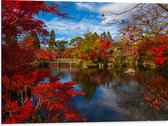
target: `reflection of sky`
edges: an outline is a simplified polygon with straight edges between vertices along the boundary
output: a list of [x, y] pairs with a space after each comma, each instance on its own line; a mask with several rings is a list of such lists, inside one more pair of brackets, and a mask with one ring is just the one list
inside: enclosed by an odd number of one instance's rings
[[61, 82], [68, 82], [72, 81], [71, 75], [69, 74], [68, 73], [65, 77], [61, 78], [60, 79]]
[[[75, 96], [74, 98], [76, 102], [74, 104], [77, 109], [82, 113], [85, 113], [89, 119], [89, 120], [94, 121], [102, 121], [119, 120], [124, 120], [124, 116], [120, 110], [119, 106], [118, 108], [117, 106], [116, 99], [117, 101], [117, 96], [111, 87], [111, 86], [106, 87], [102, 86], [99, 86], [93, 96], [91, 100], [88, 100], [83, 97], [79, 96]], [[68, 73], [64, 73], [64, 76], [60, 76], [60, 81], [63, 82], [72, 81], [71, 74], [67, 72]], [[81, 88], [77, 85], [74, 86], [75, 90], [76, 91], [81, 91]], [[55, 72], [55, 76], [59, 74], [56, 72]]]
[[[72, 81], [72, 78], [70, 73], [66, 73], [66, 74], [61, 72], [57, 72], [57, 70], [53, 69], [52, 72], [52, 76], [57, 77], [58, 75], [60, 80], [58, 81], [64, 82], [68, 82]], [[63, 70], [63, 71], [67, 69], [61, 69], [59, 70]]]
[[[105, 121], [120, 120], [124, 120], [124, 114], [121, 112], [119, 107], [117, 107], [117, 102], [116, 104], [117, 97], [114, 91], [112, 91], [112, 89], [105, 88], [102, 86], [101, 85], [99, 89], [98, 87], [94, 95], [91, 100], [80, 99], [82, 98], [79, 97], [75, 98], [76, 102], [77, 103], [75, 103], [78, 110], [82, 113], [86, 113], [88, 117], [89, 120], [87, 121]], [[79, 101], [81, 102], [78, 102]]]

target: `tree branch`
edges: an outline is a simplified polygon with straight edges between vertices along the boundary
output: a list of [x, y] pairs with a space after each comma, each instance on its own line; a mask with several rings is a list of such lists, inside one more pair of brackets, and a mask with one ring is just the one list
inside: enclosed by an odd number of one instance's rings
[[[118, 13], [110, 12], [107, 14], [111, 15], [112, 14], [117, 16], [120, 15], [124, 14], [131, 11], [136, 8], [143, 3], [139, 3], [141, 4], [138, 4], [133, 7], [132, 8], [125, 11]], [[101, 16], [106, 16], [104, 14]]]
[[157, 4], [166, 11], [168, 12], [168, 4]]
[[19, 17], [14, 21], [10, 23], [10, 24], [5, 27], [2, 27], [3, 30], [8, 28], [13, 25], [20, 20], [22, 16]]
[[24, 4], [24, 7], [23, 5], [21, 9], [20, 9], [18, 18], [14, 21], [10, 23], [10, 24], [5, 27], [2, 27], [2, 30], [6, 29], [10, 27], [20, 20], [23, 16], [25, 14], [21, 14], [22, 9], [26, 6]]

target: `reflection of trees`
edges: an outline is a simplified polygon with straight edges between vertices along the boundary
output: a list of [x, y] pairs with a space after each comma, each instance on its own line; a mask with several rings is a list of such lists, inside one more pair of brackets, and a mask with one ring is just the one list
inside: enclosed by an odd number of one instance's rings
[[73, 82], [78, 83], [82, 90], [85, 94], [85, 96], [87, 99], [91, 99], [93, 96], [96, 90], [97, 84], [97, 82], [93, 80], [93, 76], [91, 75], [93, 72], [92, 70], [86, 71], [84, 73], [84, 70], [74, 69], [64, 68], [66, 69], [53, 69], [52, 73], [54, 76], [58, 76], [60, 78], [66, 78], [68, 73], [71, 73], [72, 79]]
[[74, 73], [73, 74], [72, 78], [74, 82], [79, 84], [79, 85], [82, 89], [83, 92], [85, 92], [85, 96], [87, 99], [91, 99], [93, 96], [96, 90], [96, 86], [97, 87], [100, 85], [108, 85], [111, 81], [112, 77], [112, 73], [111, 72], [107, 70], [103, 70], [89, 69], [86, 70], [84, 69], [77, 71]]
[[142, 84], [146, 87], [151, 91], [155, 93], [160, 96], [167, 101], [168, 104], [168, 80], [165, 78], [166, 74], [165, 72], [163, 75], [163, 72], [154, 71], [156, 72], [150, 71], [144, 71], [140, 70], [142, 71], [138, 72], [138, 74], [136, 74], [135, 78]]
[[81, 85], [82, 91], [85, 92], [85, 98], [87, 99], [91, 99], [93, 96], [96, 90], [97, 84], [96, 82], [89, 80], [91, 79], [87, 76], [83, 78], [80, 78], [82, 79], [78, 82], [77, 83]]
[[[123, 74], [115, 76], [114, 75], [113, 81], [115, 82], [112, 88], [115, 90], [118, 96], [118, 100], [117, 101], [119, 108], [120, 106], [122, 110], [128, 117], [128, 119], [135, 120], [151, 120], [168, 119], [167, 115], [168, 113], [168, 112], [165, 107], [166, 107], [166, 104], [162, 105], [160, 104], [166, 102], [161, 102], [157, 104], [160, 105], [160, 110], [156, 110], [152, 108], [155, 108], [153, 107], [150, 108], [148, 104], [145, 102], [148, 102], [144, 99], [144, 95], [147, 91], [150, 95], [152, 93], [151, 97], [152, 96], [155, 96], [157, 99], [158, 94], [161, 95], [160, 92], [158, 92], [159, 90], [167, 88], [164, 84], [165, 84], [166, 80], [163, 81], [163, 77], [162, 74], [158, 73], [143, 71], [139, 71], [135, 77], [129, 76]], [[142, 85], [141, 85], [141, 79], [150, 83], [147, 85], [151, 87], [150, 90]], [[162, 77], [161, 81], [159, 81], [159, 77], [160, 78]]]
[[[112, 90], [116, 93], [115, 95], [117, 98], [116, 102], [119, 109], [125, 115], [126, 115], [128, 120], [155, 120], [168, 119], [167, 113], [168, 115], [167, 103], [162, 100], [162, 101], [158, 103], [159, 108], [157, 111], [157, 108], [153, 106], [151, 107], [149, 103], [150, 100], [150, 104], [151, 103], [157, 99], [158, 99], [158, 96], [163, 98], [167, 101], [168, 85], [168, 81], [165, 77], [165, 76], [166, 75], [161, 72], [155, 71], [150, 71], [136, 70], [136, 75], [132, 76], [122, 73], [109, 71], [110, 70], [85, 69], [80, 69], [82, 70], [76, 69], [77, 70], [72, 69], [68, 69], [68, 71], [64, 70], [60, 71], [62, 73], [66, 75], [67, 75], [67, 73], [71, 74], [72, 80], [73, 81], [79, 85], [83, 92], [85, 92], [85, 98], [89, 100], [92, 99], [92, 98], [95, 93], [98, 86], [104, 86], [104, 88], [108, 87], [109, 91], [112, 86]], [[146, 100], [145, 94], [148, 94], [148, 98]], [[112, 97], [110, 97], [106, 99], [110, 99]], [[106, 101], [101, 101], [104, 102]]]
[[[144, 99], [143, 100], [144, 92], [137, 92], [138, 89], [134, 88], [132, 92], [130, 91], [123, 93], [125, 94], [120, 94], [120, 98], [123, 100], [119, 100], [118, 103], [119, 107], [121, 107], [122, 108], [124, 113], [126, 113], [127, 116], [130, 121], [130, 119], [133, 120], [155, 120], [168, 119], [167, 114], [168, 114], [167, 112], [163, 110], [159, 110], [159, 111], [149, 107], [146, 103]], [[137, 94], [135, 95], [132, 94]]]
[[93, 75], [92, 72], [94, 71], [87, 71], [81, 70], [76, 72], [72, 75], [74, 76], [72, 77], [74, 82], [77, 83], [78, 83], [82, 90], [85, 94], [85, 98], [87, 99], [91, 99], [93, 96], [96, 90], [97, 85], [98, 86], [96, 81], [93, 79]]

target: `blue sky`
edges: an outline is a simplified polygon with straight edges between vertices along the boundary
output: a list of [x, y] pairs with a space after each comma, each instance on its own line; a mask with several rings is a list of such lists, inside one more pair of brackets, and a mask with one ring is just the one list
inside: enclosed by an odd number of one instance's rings
[[[88, 30], [93, 32], [97, 32], [99, 34], [105, 31], [109, 31], [114, 39], [117, 35], [117, 32], [119, 28], [119, 25], [113, 25], [111, 24], [113, 17], [113, 16], [109, 15], [111, 16], [106, 15], [103, 19], [101, 15], [104, 13], [114, 12], [116, 13], [121, 12], [135, 5], [136, 4], [122, 3], [107, 3], [81, 2], [48, 2], [49, 4], [51, 3], [55, 3], [60, 5], [59, 10], [64, 13], [68, 13], [68, 14], [70, 18], [62, 18], [56, 15], [50, 13], [44, 14], [46, 13], [40, 13], [38, 17], [39, 19], [43, 20], [47, 27], [45, 28], [49, 31], [53, 30], [55, 31], [56, 39], [59, 40], [68, 40], [68, 41], [77, 36], [83, 36], [84, 33]], [[125, 14], [118, 17], [118, 20], [121, 20], [129, 16], [127, 15], [129, 14]], [[60, 7], [63, 6], [65, 7]]]

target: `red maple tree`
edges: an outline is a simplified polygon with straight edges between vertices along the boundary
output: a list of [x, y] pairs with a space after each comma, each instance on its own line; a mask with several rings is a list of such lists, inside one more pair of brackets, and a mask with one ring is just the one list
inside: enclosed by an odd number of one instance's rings
[[[46, 121], [50, 122], [57, 121], [55, 122], [64, 121], [82, 121], [85, 117], [79, 113], [73, 108], [67, 107], [68, 102], [72, 101], [72, 96], [79, 95], [84, 95], [73, 90], [73, 83], [69, 82], [63, 84], [57, 81], [60, 79], [50, 77], [49, 71], [37, 68], [32, 64], [41, 58], [48, 58], [48, 54], [44, 51], [33, 47], [33, 38], [29, 38], [28, 42], [22, 44], [22, 41], [18, 41], [19, 36], [21, 36], [30, 31], [33, 31], [38, 34], [42, 36], [46, 36], [48, 32], [44, 29], [45, 25], [42, 21], [36, 18], [40, 11], [47, 13], [53, 13], [62, 17], [67, 17], [67, 14], [63, 14], [57, 9], [58, 5], [54, 4], [48, 4], [42, 1], [14, 1], [2, 0], [2, 41], [3, 39], [2, 48], [2, 108], [2, 123], [16, 123], [31, 122], [34, 115], [38, 115], [38, 111], [43, 110], [40, 106], [44, 106], [48, 112], [48, 116], [51, 117]], [[36, 103], [32, 97], [32, 96], [37, 98], [40, 102]], [[49, 78], [49, 82], [46, 82], [45, 78]], [[39, 59], [37, 52], [41, 57]], [[54, 107], [52, 103], [54, 98]], [[55, 113], [55, 115], [52, 114]]]

